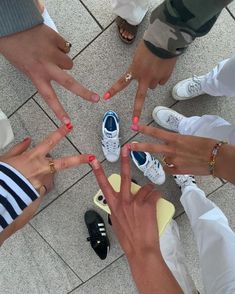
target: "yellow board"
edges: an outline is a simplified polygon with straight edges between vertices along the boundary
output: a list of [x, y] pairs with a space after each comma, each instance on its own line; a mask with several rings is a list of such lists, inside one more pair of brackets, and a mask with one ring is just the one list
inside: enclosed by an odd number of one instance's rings
[[[161, 197], [157, 203], [157, 212], [158, 225], [159, 235], [161, 235], [164, 231], [167, 225], [171, 220], [173, 217], [175, 212], [175, 208], [173, 204]], [[120, 175], [116, 174], [112, 174], [108, 179], [113, 188], [116, 192], [120, 192], [120, 187], [121, 179]], [[109, 205], [104, 205], [102, 201], [102, 204], [98, 199], [99, 196], [103, 195], [102, 191], [100, 189], [94, 197], [94, 203], [109, 214], [111, 214], [110, 210], [108, 206]], [[133, 194], [136, 194], [141, 187], [138, 185], [132, 182], [131, 186], [131, 190]]]

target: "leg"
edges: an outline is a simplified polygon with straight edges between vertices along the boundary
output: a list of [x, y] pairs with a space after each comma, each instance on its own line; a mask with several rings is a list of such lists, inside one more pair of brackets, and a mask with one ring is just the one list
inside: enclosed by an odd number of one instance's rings
[[213, 96], [234, 96], [235, 94], [235, 85], [234, 81], [235, 67], [235, 56], [234, 56], [229, 59], [221, 61], [218, 65], [207, 74], [204, 77], [204, 78], [201, 83], [202, 88], [203, 92], [204, 92]]
[[148, 0], [112, 0], [112, 4], [113, 12], [118, 16], [119, 16], [124, 19], [130, 24], [132, 25], [136, 25], [140, 24], [144, 17], [148, 9]]
[[195, 185], [193, 186], [186, 186], [182, 192], [181, 202], [188, 217], [193, 230], [199, 253], [202, 276], [206, 293], [235, 293], [235, 257], [234, 253], [235, 241], [235, 233], [230, 228], [227, 219], [223, 213], [213, 202], [206, 198], [205, 193]]
[[178, 227], [175, 221], [173, 219], [170, 224], [169, 223], [164, 232], [160, 238], [160, 246], [162, 255], [168, 267], [181, 287], [184, 293], [189, 294], [193, 294], [198, 293], [193, 281], [191, 277], [188, 272], [186, 265], [186, 260], [182, 245], [181, 245]]

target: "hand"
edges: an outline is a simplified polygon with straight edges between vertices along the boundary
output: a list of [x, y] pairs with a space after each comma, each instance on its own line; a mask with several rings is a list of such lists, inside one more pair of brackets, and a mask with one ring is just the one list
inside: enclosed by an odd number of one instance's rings
[[70, 50], [65, 46], [66, 42], [60, 35], [46, 25], [42, 24], [35, 27], [29, 30], [9, 36], [0, 38], [0, 53], [16, 67], [29, 77], [49, 106], [52, 109], [59, 120], [66, 124], [70, 122], [69, 116], [65, 111], [52, 87], [51, 82], [55, 81], [62, 86], [73, 93], [80, 96], [85, 99], [94, 102], [99, 102], [99, 96], [84, 87], [65, 71], [71, 69], [73, 65], [72, 59], [65, 54]]
[[[0, 157], [0, 161], [7, 163], [16, 169], [27, 178], [39, 193], [40, 197], [34, 201], [27, 207], [23, 211], [7, 228], [0, 233], [0, 245], [14, 233], [28, 223], [37, 210], [42, 201], [45, 194], [52, 189], [54, 176], [51, 172], [49, 165], [49, 159], [47, 155], [59, 142], [62, 138], [68, 134], [71, 129], [65, 126], [63, 126], [51, 134], [44, 140], [31, 150], [27, 150], [32, 139], [27, 138], [20, 143], [11, 148], [10, 151], [1, 156]], [[78, 166], [89, 162], [89, 155], [83, 154], [85, 155], [80, 155], [61, 158], [53, 160], [55, 169], [58, 172], [65, 169]]]
[[209, 175], [208, 162], [209, 164], [211, 153], [213, 148], [217, 142], [216, 140], [194, 136], [183, 135], [162, 130], [157, 128], [145, 126], [141, 125], [143, 126], [138, 126], [138, 132], [154, 137], [164, 142], [161, 144], [139, 143], [131, 143], [131, 150], [138, 151], [146, 151], [146, 152], [162, 154], [164, 157], [164, 161], [169, 165], [173, 165], [173, 167], [170, 167], [165, 164], [164, 169], [167, 173], [172, 174], [181, 174], [204, 175]]
[[141, 188], [135, 196], [131, 192], [131, 181], [129, 157], [129, 152], [126, 146], [122, 147], [121, 160], [121, 187], [119, 193], [115, 192], [105, 175], [101, 166], [97, 159], [91, 162], [92, 167], [98, 183], [102, 191], [105, 196], [111, 212], [111, 219], [113, 228], [123, 250], [129, 260], [138, 259], [147, 256], [145, 255], [158, 252], [160, 255], [158, 229], [156, 219], [156, 202], [160, 197], [160, 193], [154, 190], [154, 184], [149, 184]]
[[[59, 142], [63, 138], [71, 131], [72, 127], [71, 125], [69, 126], [63, 126], [58, 129], [52, 133], [45, 139], [34, 148], [31, 150], [27, 150], [30, 144], [30, 138], [26, 138], [25, 140], [20, 143], [16, 145], [6, 154], [0, 157], [0, 161], [2, 161], [10, 165], [16, 169], [23, 174], [25, 178], [27, 178], [36, 189], [38, 189], [45, 185], [45, 179], [51, 175], [51, 170], [49, 164], [49, 159], [48, 154]], [[78, 155], [60, 158], [53, 160], [54, 166], [56, 172], [83, 164], [89, 162], [89, 155], [84, 154], [82, 155]]]
[[[170, 76], [177, 60], [176, 58], [166, 59], [162, 59], [153, 54], [149, 49], [145, 46], [144, 41], [141, 41], [135, 53], [132, 63], [128, 68], [127, 73], [131, 73], [133, 78], [138, 81], [138, 89], [136, 95], [134, 104], [133, 119], [134, 124], [138, 123], [142, 108], [144, 103], [148, 88], [155, 89], [158, 84], [162, 85], [166, 83]], [[113, 96], [125, 88], [130, 84], [131, 80], [130, 79], [127, 83], [125, 79], [126, 74], [120, 78], [104, 95], [104, 99], [107, 98], [107, 99]]]

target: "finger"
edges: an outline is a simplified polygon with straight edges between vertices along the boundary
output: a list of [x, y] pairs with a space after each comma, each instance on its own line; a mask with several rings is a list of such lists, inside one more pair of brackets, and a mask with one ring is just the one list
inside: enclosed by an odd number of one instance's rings
[[41, 142], [33, 149], [32, 149], [31, 153], [36, 156], [46, 156], [59, 142], [59, 141], [63, 138], [72, 130], [73, 126], [70, 124], [69, 124], [61, 127], [55, 131], [50, 134]]
[[[68, 53], [69, 53], [72, 46], [72, 44], [68, 41], [65, 40], [62, 36], [58, 35], [57, 40], [57, 45], [59, 49], [63, 52], [67, 54]], [[70, 46], [67, 45], [71, 44], [70, 45]]]
[[142, 187], [141, 188], [138, 192], [135, 197], [135, 201], [139, 204], [143, 204], [142, 203], [147, 196], [154, 191], [154, 184], [150, 183]]
[[96, 93], [92, 92], [84, 87], [70, 75], [58, 67], [52, 66], [54, 67], [50, 67], [50, 73], [52, 80], [56, 81], [58, 83], [68, 90], [77, 95], [85, 99], [86, 100], [93, 102], [98, 102], [100, 98]]
[[131, 148], [131, 150], [136, 151], [140, 151], [152, 153], [170, 154], [173, 154], [174, 150], [173, 152], [172, 147], [169, 146], [164, 144], [158, 144], [144, 143], [140, 143], [134, 142], [130, 144]]
[[47, 82], [40, 80], [38, 80], [35, 84], [38, 89], [39, 93], [44, 99], [45, 101], [55, 114], [58, 119], [65, 124], [70, 122], [70, 119], [68, 115], [64, 109], [57, 96], [50, 83], [51, 82]]
[[175, 134], [171, 132], [166, 131], [159, 128], [143, 125], [139, 125], [138, 127], [138, 131], [149, 136], [151, 136], [166, 142], [174, 141], [176, 138], [177, 134]]
[[67, 70], [71, 70], [73, 66], [73, 62], [71, 58], [67, 55], [62, 52], [58, 52], [56, 55], [56, 59], [55, 64], [56, 64], [62, 69]]
[[112, 97], [125, 88], [131, 83], [132, 79], [126, 80], [126, 74], [127, 76], [126, 72], [123, 76], [116, 81], [108, 91], [104, 94], [103, 98], [106, 100], [110, 99]]
[[81, 155], [80, 155], [64, 157], [57, 159], [55, 159], [53, 160], [55, 168], [57, 172], [67, 169], [71, 168], [76, 167], [83, 164], [88, 164], [89, 162], [89, 155], [85, 154]]
[[131, 173], [130, 166], [129, 153], [129, 149], [128, 145], [126, 145], [122, 148], [121, 155], [121, 188], [120, 190], [122, 198], [126, 200], [126, 201], [130, 201], [132, 200], [131, 195]]
[[30, 145], [31, 142], [31, 138], [30, 137], [26, 137], [23, 141], [15, 145], [11, 148], [10, 149], [5, 155], [4, 153], [4, 158], [14, 157], [15, 156], [19, 155], [26, 151]]
[[113, 198], [114, 198], [116, 194], [114, 190], [108, 180], [104, 172], [103, 168], [100, 163], [97, 159], [94, 159], [91, 163], [92, 168], [99, 186], [103, 193], [111, 211], [113, 210]]
[[149, 88], [151, 89], [155, 89], [159, 83], [159, 81], [158, 80], [154, 80], [150, 83]]
[[145, 99], [148, 88], [148, 85], [140, 81], [139, 84], [137, 92], [135, 99], [134, 105], [133, 118], [134, 119], [135, 117], [139, 118], [141, 113], [142, 109]]

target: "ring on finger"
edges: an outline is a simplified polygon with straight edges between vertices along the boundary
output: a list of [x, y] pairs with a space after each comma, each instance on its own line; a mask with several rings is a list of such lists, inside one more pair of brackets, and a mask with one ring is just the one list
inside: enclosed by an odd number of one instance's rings
[[56, 173], [56, 170], [54, 162], [52, 159], [49, 159], [49, 163], [50, 173], [52, 174]]
[[166, 162], [166, 157], [163, 157], [162, 160], [163, 164], [170, 168], [176, 167], [174, 166], [176, 165], [172, 164]]
[[71, 47], [72, 47], [72, 44], [70, 42], [66, 41], [65, 42], [65, 51], [68, 52], [69, 52]]
[[125, 77], [125, 81], [128, 82], [132, 80], [133, 78], [132, 74], [133, 73], [129, 72], [127, 73], [126, 73]]

